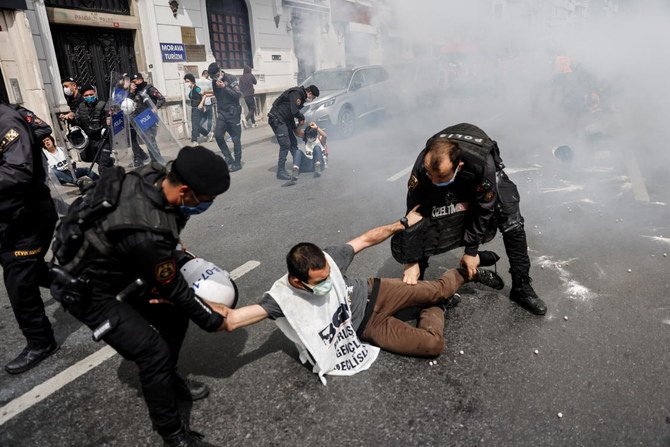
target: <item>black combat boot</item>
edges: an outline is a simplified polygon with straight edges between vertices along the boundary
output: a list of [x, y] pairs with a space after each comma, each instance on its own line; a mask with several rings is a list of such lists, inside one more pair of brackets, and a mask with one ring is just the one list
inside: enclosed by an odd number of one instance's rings
[[167, 436], [163, 436], [164, 444], [165, 447], [205, 447], [208, 445], [202, 439], [205, 437], [200, 433], [183, 428], [182, 430], [175, 434]]
[[528, 311], [536, 315], [545, 315], [547, 310], [545, 303], [538, 297], [531, 284], [532, 280], [529, 275], [526, 274], [512, 273], [512, 288], [510, 292], [510, 299], [515, 302]]
[[276, 176], [277, 179], [284, 180], [290, 180], [291, 178], [287, 172], [286, 173], [285, 167], [283, 163], [279, 163], [277, 167]]
[[54, 353], [60, 348], [56, 341], [54, 341], [46, 347], [40, 348], [36, 348], [26, 347], [16, 358], [5, 365], [5, 370], [11, 374], [18, 374], [26, 371], [32, 368], [45, 359]]

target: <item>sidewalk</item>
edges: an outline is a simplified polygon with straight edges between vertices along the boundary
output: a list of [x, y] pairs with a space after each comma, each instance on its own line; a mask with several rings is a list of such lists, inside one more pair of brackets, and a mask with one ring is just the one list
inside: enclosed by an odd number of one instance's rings
[[[243, 129], [241, 139], [243, 150], [250, 146], [266, 142], [270, 140], [274, 135], [270, 126], [265, 122], [258, 122], [258, 127]], [[51, 186], [53, 198], [60, 196], [66, 204], [70, 204], [74, 199], [80, 195], [78, 187], [63, 185]], [[177, 140], [179, 146], [169, 145], [160, 147], [161, 152], [166, 161], [175, 159], [180, 149], [184, 146], [192, 145], [188, 139]], [[220, 154], [216, 141], [208, 142], [205, 141], [199, 144]], [[128, 162], [124, 160], [119, 164], [127, 171], [133, 170], [127, 166]], [[231, 152], [233, 151], [233, 147], [232, 142], [226, 142]], [[88, 166], [87, 163], [79, 162], [83, 165]], [[143, 149], [146, 146], [142, 145]]]

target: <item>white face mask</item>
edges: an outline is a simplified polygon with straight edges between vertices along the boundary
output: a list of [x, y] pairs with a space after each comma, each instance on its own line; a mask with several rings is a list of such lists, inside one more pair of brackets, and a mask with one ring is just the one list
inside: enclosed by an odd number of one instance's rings
[[64, 87], [63, 90], [65, 95], [68, 96], [72, 96], [73, 94], [73, 93], [70, 87]]

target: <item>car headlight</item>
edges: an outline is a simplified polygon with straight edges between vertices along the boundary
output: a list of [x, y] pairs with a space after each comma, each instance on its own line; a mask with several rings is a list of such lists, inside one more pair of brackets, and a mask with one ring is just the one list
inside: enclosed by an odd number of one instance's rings
[[332, 98], [330, 99], [325, 101], [321, 103], [316, 106], [317, 109], [329, 107], [333, 105], [336, 101], [336, 98]]

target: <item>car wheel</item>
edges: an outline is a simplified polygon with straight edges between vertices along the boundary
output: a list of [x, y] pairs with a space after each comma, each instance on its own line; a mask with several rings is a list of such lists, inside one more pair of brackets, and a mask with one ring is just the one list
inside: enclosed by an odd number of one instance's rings
[[348, 106], [342, 109], [339, 114], [338, 119], [337, 125], [339, 134], [342, 138], [347, 138], [354, 134], [355, 126], [355, 117], [353, 109]]

